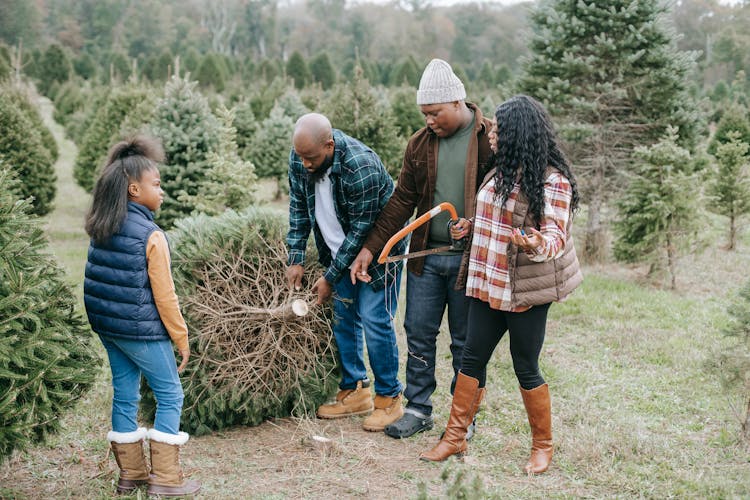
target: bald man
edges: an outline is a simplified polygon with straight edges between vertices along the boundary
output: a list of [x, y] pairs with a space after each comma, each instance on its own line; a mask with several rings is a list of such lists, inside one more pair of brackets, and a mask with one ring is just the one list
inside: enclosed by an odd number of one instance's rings
[[[289, 161], [290, 213], [287, 240], [289, 251], [287, 278], [290, 287], [299, 291], [303, 285], [305, 254], [309, 232], [313, 232], [320, 262], [326, 269], [322, 276], [314, 277], [312, 288], [321, 304], [334, 297], [334, 313], [333, 332], [338, 348], [342, 376], [335, 402], [321, 406], [317, 412], [319, 418], [331, 419], [370, 414], [363, 422], [363, 429], [370, 431], [380, 431], [403, 416], [401, 401], [402, 384], [398, 381], [398, 352], [392, 318], [395, 313], [402, 266], [395, 267], [395, 278], [385, 285], [385, 266], [375, 264], [366, 269], [371, 281], [351, 283], [349, 269], [373, 224], [394, 190], [394, 184], [376, 153], [359, 141], [333, 128], [325, 116], [313, 112], [300, 117], [295, 126]], [[374, 379], [375, 396], [373, 401], [364, 360], [362, 338], [363, 334]], [[394, 252], [402, 253], [405, 249], [404, 241]]]

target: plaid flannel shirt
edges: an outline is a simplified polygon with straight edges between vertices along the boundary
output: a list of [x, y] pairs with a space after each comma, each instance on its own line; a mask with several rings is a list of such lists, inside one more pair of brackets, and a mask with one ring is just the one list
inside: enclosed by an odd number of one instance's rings
[[[466, 289], [467, 295], [489, 303], [492, 309], [516, 312], [527, 311], [528, 307], [513, 309], [511, 305], [512, 286], [508, 269], [508, 258], [514, 209], [520, 188], [520, 184], [516, 182], [503, 208], [495, 200], [495, 182], [493, 178], [482, 187], [478, 193]], [[572, 188], [567, 178], [558, 171], [546, 177], [544, 185], [544, 205], [539, 229], [543, 237], [543, 244], [534, 250], [526, 252], [531, 261], [543, 262], [563, 255], [566, 238], [566, 229], [570, 215], [570, 204], [572, 197]]]
[[[369, 231], [394, 190], [394, 184], [376, 153], [359, 141], [334, 128], [333, 135], [335, 145], [330, 174], [334, 203], [337, 219], [346, 236], [334, 260], [315, 220], [315, 188], [299, 157], [292, 148], [289, 159], [289, 185], [290, 189], [289, 226], [287, 241], [289, 252], [287, 265], [304, 264], [307, 241], [312, 228], [321, 264], [327, 268], [324, 275], [328, 283], [336, 284], [340, 278], [348, 279], [348, 270], [362, 246]], [[374, 260], [368, 271], [373, 280], [369, 283], [376, 289], [383, 287], [385, 276], [385, 265], [380, 265]], [[405, 252], [408, 239], [404, 239], [393, 248], [392, 254], [400, 254]]]

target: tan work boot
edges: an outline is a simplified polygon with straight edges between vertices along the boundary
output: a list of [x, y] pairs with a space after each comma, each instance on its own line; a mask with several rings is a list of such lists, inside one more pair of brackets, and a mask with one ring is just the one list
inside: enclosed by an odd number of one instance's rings
[[129, 493], [134, 491], [138, 487], [146, 484], [149, 477], [149, 470], [147, 465], [143, 445], [148, 432], [145, 428], [139, 428], [135, 431], [125, 433], [110, 431], [107, 435], [107, 439], [110, 443], [116, 461], [120, 470], [117, 488], [117, 493]]
[[369, 387], [369, 381], [358, 381], [355, 389], [349, 389], [341, 390], [336, 394], [336, 402], [322, 405], [318, 408], [317, 413], [318, 418], [327, 419], [333, 419], [359, 415], [363, 415], [371, 413], [373, 409], [373, 403]]
[[363, 429], [367, 431], [383, 431], [385, 427], [398, 420], [405, 414], [401, 404], [402, 397], [399, 393], [398, 395], [391, 397], [376, 395], [374, 402], [374, 410], [372, 414], [363, 421]]
[[188, 441], [189, 437], [187, 433], [181, 432], [175, 435], [166, 433], [151, 429], [149, 432], [152, 473], [148, 481], [148, 495], [153, 496], [159, 496], [170, 497], [190, 495], [198, 492], [202, 485], [196, 481], [184, 478], [179, 456], [180, 447]]

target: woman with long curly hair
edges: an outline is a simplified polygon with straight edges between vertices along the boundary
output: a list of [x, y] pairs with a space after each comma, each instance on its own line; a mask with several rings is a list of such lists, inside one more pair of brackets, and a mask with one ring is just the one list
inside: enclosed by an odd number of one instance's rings
[[467, 337], [446, 430], [439, 443], [431, 450], [420, 454], [421, 460], [442, 461], [452, 455], [462, 455], [467, 449], [466, 432], [485, 394], [486, 367], [497, 344], [507, 330], [510, 338], [510, 352], [532, 433], [531, 456], [524, 469], [530, 474], [547, 471], [552, 455], [551, 408], [548, 386], [540, 372], [538, 362], [545, 335], [547, 312], [552, 302], [564, 300], [581, 282], [582, 278], [570, 231], [573, 211], [577, 208], [579, 197], [575, 180], [567, 160], [559, 147], [551, 120], [543, 106], [531, 97], [518, 94], [497, 107], [489, 139], [493, 154], [491, 160], [494, 169], [489, 172], [479, 190], [474, 221], [462, 219], [452, 229], [452, 237], [459, 238], [472, 232], [471, 246], [464, 255], [463, 276], [470, 299]]

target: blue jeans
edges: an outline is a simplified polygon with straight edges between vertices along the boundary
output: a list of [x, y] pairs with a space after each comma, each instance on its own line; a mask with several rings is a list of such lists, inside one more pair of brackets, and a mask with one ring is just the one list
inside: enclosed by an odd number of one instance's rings
[[469, 299], [465, 296], [465, 289], [459, 290], [454, 289], [461, 261], [461, 254], [454, 255], [430, 255], [425, 258], [422, 276], [409, 272], [406, 285], [407, 291], [405, 321], [404, 325], [407, 339], [408, 353], [406, 368], [406, 389], [404, 394], [408, 401], [407, 406], [426, 415], [431, 415], [432, 411], [431, 397], [437, 385], [435, 377], [436, 351], [436, 343], [446, 305], [448, 309], [448, 322], [451, 339], [450, 347], [454, 372], [451, 388], [452, 394], [460, 365], [463, 348], [466, 338]]
[[113, 431], [123, 433], [136, 431], [138, 427], [136, 419], [140, 397], [140, 381], [143, 373], [158, 403], [153, 427], [158, 431], [170, 434], [178, 434], [183, 401], [183, 392], [177, 371], [177, 367], [171, 340], [134, 340], [99, 336], [108, 354], [112, 374], [113, 398], [111, 419]]
[[398, 395], [402, 390], [402, 386], [398, 379], [398, 350], [395, 331], [390, 314], [395, 314], [397, 304], [401, 273], [401, 265], [394, 282], [389, 282], [386, 289], [375, 290], [368, 284], [362, 282], [352, 285], [347, 272], [334, 287], [334, 316], [333, 333], [337, 344], [342, 370], [342, 379], [339, 386], [342, 390], [356, 388], [358, 381], [368, 379], [364, 360], [363, 331], [371, 368], [374, 375], [374, 388], [377, 395], [392, 397]]

